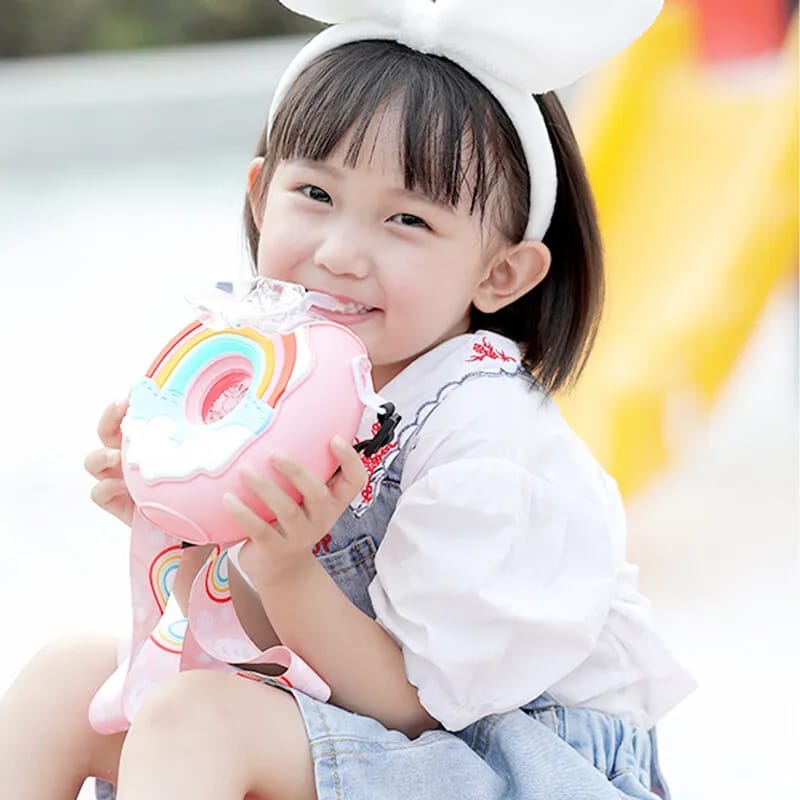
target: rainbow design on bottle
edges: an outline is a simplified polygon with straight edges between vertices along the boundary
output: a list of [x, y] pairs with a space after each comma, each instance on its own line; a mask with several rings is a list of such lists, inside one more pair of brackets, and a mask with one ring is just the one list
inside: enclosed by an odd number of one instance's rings
[[199, 471], [213, 473], [221, 470], [248, 440], [264, 431], [274, 416], [274, 410], [292, 381], [296, 383], [308, 372], [311, 362], [303, 327], [283, 336], [269, 337], [249, 328], [212, 331], [197, 322], [187, 327], [166, 346], [142, 379], [133, 386], [123, 430], [129, 441], [126, 457], [127, 465], [138, 467], [144, 479], [150, 481], [185, 478]]
[[295, 497], [297, 492], [268, 464], [273, 448], [298, 457], [327, 480], [336, 468], [329, 444], [335, 434], [352, 441], [364, 409], [354, 377], [355, 365], [367, 359], [363, 345], [348, 329], [320, 319], [296, 326], [290, 331], [268, 334], [247, 326], [214, 330], [197, 321], [184, 328], [162, 349], [146, 373], [131, 389], [128, 413], [123, 421], [123, 469], [127, 486], [143, 518], [175, 538], [192, 543], [233, 543], [243, 536], [221, 503], [224, 492], [233, 491], [269, 521], [275, 517], [238, 479], [238, 468], [246, 466], [269, 475]]

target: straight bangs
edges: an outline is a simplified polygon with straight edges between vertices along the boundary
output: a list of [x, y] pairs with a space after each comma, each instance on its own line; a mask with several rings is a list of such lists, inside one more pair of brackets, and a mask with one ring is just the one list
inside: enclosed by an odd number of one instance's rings
[[[279, 161], [289, 159], [325, 160], [346, 139], [345, 165], [352, 166], [372, 154], [364, 152], [367, 132], [377, 123], [379, 136], [397, 136], [399, 149], [398, 155], [406, 189], [420, 192], [435, 202], [454, 208], [460, 204], [464, 191], [468, 192], [470, 213], [479, 212], [483, 219], [495, 186], [504, 176], [505, 166], [488, 134], [498, 116], [506, 113], [478, 81], [447, 59], [414, 51], [402, 45], [385, 41], [360, 41], [338, 47], [315, 60], [294, 83], [277, 111], [265, 156], [264, 180], [266, 185]], [[385, 118], [391, 108], [391, 124]]]

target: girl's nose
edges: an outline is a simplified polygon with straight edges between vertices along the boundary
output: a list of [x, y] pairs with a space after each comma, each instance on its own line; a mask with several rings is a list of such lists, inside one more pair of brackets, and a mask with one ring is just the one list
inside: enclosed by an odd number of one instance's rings
[[371, 260], [368, 252], [368, 248], [363, 236], [359, 232], [343, 226], [339, 229], [327, 231], [316, 250], [314, 258], [316, 265], [338, 276], [349, 276], [359, 278], [366, 277], [370, 268]]

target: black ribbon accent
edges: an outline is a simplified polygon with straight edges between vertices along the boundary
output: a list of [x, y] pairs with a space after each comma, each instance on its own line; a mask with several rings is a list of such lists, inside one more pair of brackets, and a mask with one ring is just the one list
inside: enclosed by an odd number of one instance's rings
[[371, 439], [361, 441], [355, 444], [354, 448], [357, 452], [362, 453], [368, 457], [373, 455], [384, 446], [392, 440], [396, 428], [401, 419], [400, 415], [395, 412], [395, 407], [393, 403], [387, 402], [381, 406], [381, 409], [378, 414], [379, 429]]

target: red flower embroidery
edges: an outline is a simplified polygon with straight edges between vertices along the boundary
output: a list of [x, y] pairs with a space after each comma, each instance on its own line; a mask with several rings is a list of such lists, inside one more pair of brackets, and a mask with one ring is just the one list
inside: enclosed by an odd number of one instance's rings
[[[375, 472], [381, 465], [386, 455], [398, 446], [396, 441], [388, 444], [383, 447], [371, 456], [361, 455], [363, 465], [368, 470], [368, 480], [361, 494], [364, 503], [370, 503], [374, 495], [374, 489], [373, 476]], [[372, 427], [372, 433], [374, 437], [380, 429], [380, 422], [375, 422]]]
[[332, 542], [332, 536], [330, 533], [326, 533], [324, 537], [313, 547], [313, 556], [318, 556], [324, 553], [326, 554], [330, 552], [330, 546]]
[[504, 362], [516, 362], [515, 358], [507, 355], [504, 351], [494, 347], [494, 345], [490, 343], [486, 337], [483, 337], [482, 341], [473, 345], [474, 355], [466, 360], [469, 362], [482, 361], [488, 358], [494, 360], [501, 360]]

